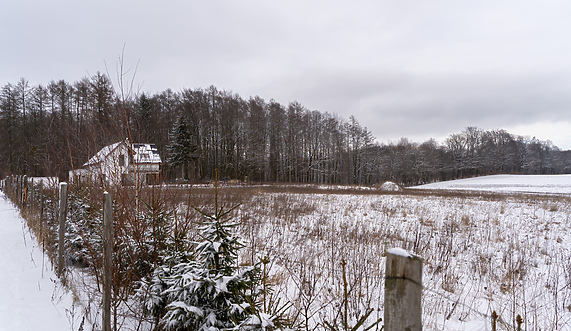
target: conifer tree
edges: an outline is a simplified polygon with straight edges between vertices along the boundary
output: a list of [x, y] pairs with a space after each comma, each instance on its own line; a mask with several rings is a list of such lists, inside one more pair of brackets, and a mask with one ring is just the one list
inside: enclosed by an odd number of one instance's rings
[[217, 192], [214, 213], [197, 210], [204, 218], [199, 230], [201, 241], [195, 243], [194, 254], [179, 252], [166, 259], [165, 264], [156, 268], [152, 281], [144, 286], [149, 293], [145, 304], [147, 311], [154, 315], [159, 325], [168, 330], [191, 330], [206, 331], [229, 330], [275, 330], [274, 321], [278, 322], [278, 317], [264, 314], [258, 307], [265, 288], [262, 284], [261, 269], [258, 265], [242, 267], [237, 266], [238, 252], [244, 246], [232, 231], [238, 224], [232, 221], [230, 215], [237, 206], [227, 209], [218, 206]]
[[175, 167], [182, 166], [182, 177], [189, 180], [189, 172], [190, 162], [196, 159], [196, 155], [197, 147], [196, 142], [184, 117], [180, 116], [171, 134], [171, 144], [167, 148], [170, 156], [166, 160], [169, 165]]

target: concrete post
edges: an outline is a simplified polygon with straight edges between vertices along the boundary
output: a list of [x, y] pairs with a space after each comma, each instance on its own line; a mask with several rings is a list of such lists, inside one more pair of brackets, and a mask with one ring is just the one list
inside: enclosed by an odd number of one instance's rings
[[108, 192], [104, 192], [104, 214], [103, 253], [104, 263], [103, 268], [104, 277], [103, 281], [104, 285], [103, 292], [103, 309], [102, 316], [103, 320], [102, 331], [111, 331], [111, 302], [112, 272], [111, 268], [112, 264], [112, 251], [113, 247], [112, 238], [112, 230], [111, 232], [113, 218], [112, 209], [112, 197]]
[[65, 266], [64, 256], [65, 236], [65, 227], [67, 212], [67, 182], [61, 182], [60, 185], [59, 208], [59, 225], [58, 256], [58, 277], [61, 277], [63, 270]]
[[422, 267], [423, 259], [399, 248], [392, 248], [387, 253], [385, 282], [384, 323], [384, 331], [418, 331], [422, 330], [421, 312], [422, 282]]

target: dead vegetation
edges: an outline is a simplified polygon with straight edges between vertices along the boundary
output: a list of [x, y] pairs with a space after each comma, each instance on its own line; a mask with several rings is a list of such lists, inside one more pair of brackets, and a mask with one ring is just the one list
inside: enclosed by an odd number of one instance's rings
[[[269, 280], [276, 285], [267, 305], [289, 302], [288, 316], [306, 330], [326, 329], [326, 324], [339, 319], [340, 306], [347, 307], [347, 323], [354, 326], [365, 314], [369, 314], [363, 326], [373, 325], [383, 315], [384, 261], [387, 247], [402, 247], [424, 257], [424, 281], [423, 318], [426, 330], [456, 329], [464, 325], [489, 325], [486, 316], [496, 309], [507, 325], [514, 325], [517, 314], [523, 316], [525, 329], [563, 329], [571, 326], [571, 314], [568, 308], [571, 299], [570, 228], [571, 202], [568, 197], [464, 192], [429, 192], [414, 190], [388, 193], [354, 187], [292, 186], [228, 186], [219, 188], [219, 201], [226, 206], [240, 204], [235, 216], [240, 222], [240, 235], [247, 245], [242, 252], [241, 263], [253, 263], [264, 257]], [[128, 299], [134, 284], [160, 260], [158, 254], [166, 236], [177, 238], [177, 245], [186, 246], [196, 235], [196, 213], [190, 206], [205, 209], [214, 203], [213, 187], [174, 186], [145, 188], [137, 194], [127, 189], [115, 193], [117, 244], [122, 253], [117, 256], [115, 313], [125, 321], [140, 318], [139, 307]], [[70, 242], [80, 246], [86, 265], [94, 270], [95, 283], [87, 284], [95, 294], [99, 291], [99, 257], [97, 221], [73, 233], [81, 240]], [[23, 211], [40, 240], [45, 241], [47, 249], [55, 246], [50, 230], [54, 228], [55, 196], [53, 192], [44, 199], [44, 215]], [[101, 208], [98, 190], [87, 190], [82, 193], [75, 188], [77, 196], [83, 196], [71, 210], [81, 210], [86, 214], [76, 214], [78, 221], [97, 220]], [[134, 329], [152, 321], [139, 320], [124, 327]], [[159, 224], [163, 213], [172, 213], [167, 223]], [[90, 310], [96, 309], [97, 301], [92, 296]], [[142, 219], [136, 216], [137, 209], [147, 216]], [[88, 226], [95, 228], [89, 239], [87, 232]]]

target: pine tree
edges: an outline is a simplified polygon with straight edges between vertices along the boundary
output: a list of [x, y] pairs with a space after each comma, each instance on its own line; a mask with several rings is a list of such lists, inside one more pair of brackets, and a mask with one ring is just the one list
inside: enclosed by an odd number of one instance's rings
[[223, 207], [218, 208], [217, 192], [213, 214], [197, 210], [204, 218], [199, 230], [201, 241], [195, 243], [194, 255], [179, 251], [166, 259], [164, 264], [156, 269], [152, 281], [142, 287], [148, 293], [145, 306], [148, 312], [154, 315], [158, 324], [168, 330], [191, 330], [206, 331], [229, 330], [274, 330], [278, 318], [265, 314], [258, 308], [265, 289], [262, 285], [261, 270], [259, 265], [243, 267], [237, 267], [238, 252], [244, 246], [232, 231], [238, 224], [232, 221], [230, 215], [237, 206], [227, 209]]
[[189, 179], [189, 170], [190, 162], [196, 160], [197, 145], [190, 129], [184, 117], [180, 116], [171, 134], [171, 144], [167, 148], [170, 156], [166, 160], [169, 165], [175, 167], [182, 166], [182, 174], [185, 179]]

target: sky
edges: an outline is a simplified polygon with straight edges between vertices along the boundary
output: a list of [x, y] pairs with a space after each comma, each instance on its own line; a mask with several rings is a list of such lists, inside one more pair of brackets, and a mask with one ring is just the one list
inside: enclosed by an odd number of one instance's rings
[[433, 137], [439, 142], [471, 125], [485, 130], [504, 129], [511, 133], [550, 141], [562, 149], [571, 149], [571, 19], [571, 1], [545, 1], [383, 0], [323, 1], [214, 0], [206, 1], [172, 0], [159, 1], [108, 0], [90, 1], [66, 0], [21, 0], [3, 3], [0, 24], [0, 84], [13, 83], [24, 77], [32, 86], [62, 79], [72, 83], [97, 72], [108, 73], [117, 86], [121, 70], [126, 83], [133, 82], [137, 91], [153, 93], [162, 91], [214, 87], [236, 93], [246, 99], [256, 96], [286, 105], [296, 100], [308, 109], [337, 114], [344, 118], [354, 115], [361, 125], [367, 127], [381, 143], [397, 142], [402, 136], [419, 143]]

